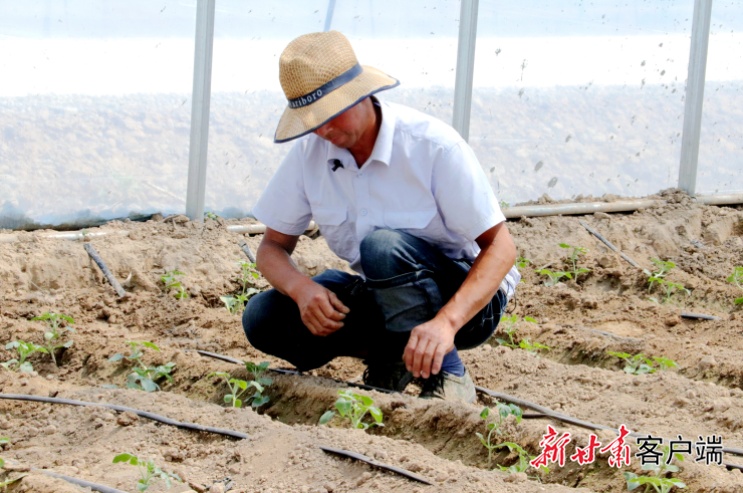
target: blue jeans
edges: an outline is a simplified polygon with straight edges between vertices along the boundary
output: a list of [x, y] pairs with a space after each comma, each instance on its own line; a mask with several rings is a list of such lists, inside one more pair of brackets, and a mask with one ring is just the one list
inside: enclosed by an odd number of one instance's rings
[[[380, 229], [369, 234], [360, 245], [361, 266], [367, 279], [337, 270], [328, 270], [312, 279], [335, 293], [350, 310], [341, 329], [326, 337], [314, 336], [302, 323], [298, 307], [292, 299], [273, 289], [254, 295], [247, 304], [242, 320], [244, 331], [249, 341], [255, 348], [288, 361], [301, 371], [318, 368], [338, 356], [352, 356], [378, 362], [400, 362], [411, 331], [416, 326], [431, 319], [461, 286], [471, 266], [469, 260], [452, 260], [431, 244], [410, 234], [396, 230]], [[506, 295], [500, 289], [490, 302], [458, 331], [454, 343], [457, 349], [469, 349], [483, 344], [493, 334], [507, 303]]]

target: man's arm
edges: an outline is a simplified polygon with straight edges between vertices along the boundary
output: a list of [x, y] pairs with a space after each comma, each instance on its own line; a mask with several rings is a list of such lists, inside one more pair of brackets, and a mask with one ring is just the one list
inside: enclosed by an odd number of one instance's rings
[[512, 238], [504, 221], [481, 234], [476, 240], [481, 250], [474, 262], [465, 280], [458, 290], [433, 319], [414, 328], [404, 352], [403, 358], [407, 368], [416, 377], [426, 378], [439, 372], [445, 355], [454, 348], [454, 338], [457, 332], [490, 301], [497, 291], [501, 282], [514, 264], [517, 252]]
[[345, 316], [349, 310], [337, 297], [333, 292], [322, 286], [298, 270], [291, 257], [298, 240], [298, 236], [287, 235], [271, 229], [267, 228], [257, 251], [257, 265], [259, 270], [272, 286], [280, 292], [292, 298], [298, 305], [303, 322], [314, 335], [323, 336], [329, 335], [342, 327]]

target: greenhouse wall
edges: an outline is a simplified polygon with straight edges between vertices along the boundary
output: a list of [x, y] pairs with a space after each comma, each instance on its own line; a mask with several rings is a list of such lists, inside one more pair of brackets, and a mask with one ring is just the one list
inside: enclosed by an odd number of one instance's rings
[[[0, 1], [0, 116], [3, 120], [0, 147], [0, 228], [77, 227], [118, 218], [185, 213], [188, 176], [196, 13], [196, 1], [46, 0]], [[625, 197], [640, 197], [677, 185], [694, 0], [561, 2], [480, 0], [469, 139], [501, 200], [512, 205], [547, 197], [558, 201], [609, 194]], [[273, 144], [273, 131], [286, 102], [278, 84], [278, 58], [286, 43], [302, 33], [332, 28], [349, 36], [361, 62], [382, 69], [402, 81], [399, 87], [379, 95], [452, 122], [461, 2], [444, 0], [414, 2], [286, 0], [279, 2], [216, 0], [205, 209], [224, 217], [245, 217], [291, 144]], [[743, 192], [743, 59], [743, 0], [713, 4], [697, 189], [702, 193]]]

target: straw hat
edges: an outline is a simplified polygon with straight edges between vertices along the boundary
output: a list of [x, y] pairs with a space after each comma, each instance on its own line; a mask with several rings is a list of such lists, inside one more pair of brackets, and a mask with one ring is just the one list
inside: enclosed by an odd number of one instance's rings
[[336, 31], [309, 33], [299, 37], [289, 44], [281, 54], [279, 75], [281, 86], [288, 101], [288, 105], [279, 122], [274, 138], [275, 142], [286, 142], [311, 132], [368, 96], [380, 91], [394, 87], [400, 84], [398, 80], [372, 67], [360, 65], [348, 40], [344, 35]]

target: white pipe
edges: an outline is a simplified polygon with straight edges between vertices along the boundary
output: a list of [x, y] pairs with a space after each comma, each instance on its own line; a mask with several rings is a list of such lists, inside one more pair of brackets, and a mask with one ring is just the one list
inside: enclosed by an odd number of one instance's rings
[[637, 200], [628, 200], [612, 202], [603, 202], [556, 204], [534, 205], [508, 207], [503, 210], [505, 217], [509, 219], [524, 217], [536, 217], [558, 215], [574, 215], [591, 214], [597, 212], [629, 212], [648, 207], [663, 202], [659, 200], [651, 200], [639, 199]]
[[[503, 209], [503, 213], [507, 219], [516, 219], [522, 217], [539, 217], [559, 215], [584, 215], [599, 212], [631, 212], [666, 202], [662, 200], [636, 199], [611, 202], [599, 202], [516, 206]], [[44, 239], [82, 240], [86, 238], [95, 238], [113, 234], [114, 235], [127, 236], [130, 231], [122, 230], [107, 232], [89, 232], [83, 230], [75, 232], [60, 232], [41, 235]], [[743, 204], [743, 194], [728, 194], [724, 195], [717, 195], [697, 196], [693, 200], [706, 205], [734, 205]], [[264, 234], [266, 227], [262, 223], [247, 225], [229, 225], [225, 228], [231, 232], [241, 234]], [[10, 243], [18, 241], [18, 236], [14, 234], [0, 234], [0, 243]], [[312, 220], [305, 233], [310, 233], [315, 231], [318, 225]]]
[[706, 205], [734, 205], [743, 204], [743, 194], [727, 194], [725, 195], [716, 195], [696, 196], [695, 198], [697, 201]]
[[[79, 241], [87, 239], [97, 238], [107, 236], [128, 236], [130, 232], [125, 230], [90, 232], [86, 230], [49, 233], [40, 235], [41, 239], [64, 240]], [[259, 223], [258, 224], [242, 225], [229, 225], [225, 227], [229, 232], [241, 234], [265, 234], [266, 226]], [[12, 234], [0, 234], [0, 243], [12, 243], [19, 240], [18, 235]], [[316, 222], [312, 221], [305, 232], [307, 234], [315, 232], [317, 228]]]

